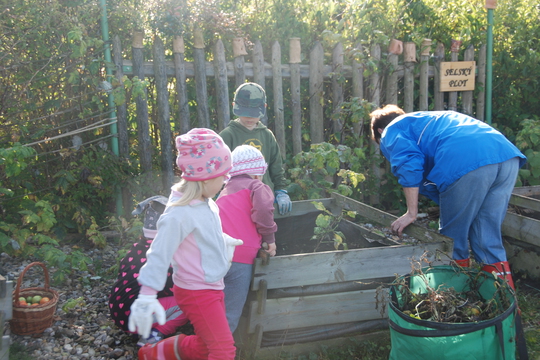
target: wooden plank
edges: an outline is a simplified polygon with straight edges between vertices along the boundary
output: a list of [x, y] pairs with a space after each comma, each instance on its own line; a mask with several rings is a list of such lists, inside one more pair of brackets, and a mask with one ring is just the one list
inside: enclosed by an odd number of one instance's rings
[[[149, 131], [148, 113], [147, 94], [147, 89], [145, 86], [144, 91], [144, 95], [140, 95], [135, 98], [136, 109], [137, 129], [140, 165], [142, 173], [150, 173], [152, 170], [152, 158], [151, 143]], [[144, 59], [144, 46], [142, 42], [143, 38], [143, 34], [139, 32], [135, 32], [133, 36], [132, 49], [133, 64], [132, 69], [132, 75], [137, 76], [140, 80], [144, 80], [145, 76], [143, 67]]]
[[341, 282], [372, 279], [392, 276], [396, 274], [406, 274], [410, 272], [412, 259], [418, 260], [425, 255], [431, 261], [435, 261], [435, 256], [438, 251], [444, 251], [445, 243], [430, 243], [419, 245], [405, 245], [334, 251], [271, 257], [268, 265], [264, 266], [260, 258], [256, 259], [254, 266], [251, 289], [255, 291], [259, 289], [259, 281], [266, 280], [268, 290], [286, 287], [303, 286]]
[[[357, 43], [354, 51], [357, 55], [353, 57], [352, 68], [352, 90], [353, 96], [360, 99], [364, 99], [364, 79], [363, 74], [364, 68], [362, 62], [358, 60], [363, 48], [361, 43]], [[364, 120], [363, 118], [358, 122], [353, 124], [354, 134], [359, 137], [361, 136], [364, 129]]]
[[240, 37], [233, 39], [233, 49], [234, 65], [233, 70], [234, 68], [235, 90], [241, 85], [246, 82], [246, 77], [244, 69], [245, 62], [244, 55], [248, 55], [245, 48], [245, 40]]
[[204, 48], [193, 48], [193, 54], [195, 66], [195, 78], [197, 109], [198, 121], [199, 127], [206, 128], [210, 127], [207, 89], [206, 76], [205, 72], [204, 61], [205, 57]]
[[[359, 215], [375, 221], [375, 222], [384, 226], [389, 227], [393, 221], [397, 220], [397, 217], [368, 205], [335, 193], [332, 193], [332, 198], [336, 200], [337, 205], [341, 207], [345, 210], [351, 210], [356, 211]], [[414, 224], [410, 224], [405, 230], [404, 233], [423, 242], [444, 242], [451, 248], [453, 241], [451, 238], [427, 229], [424, 227]]]
[[509, 204], [529, 209], [540, 212], [540, 200], [525, 196], [516, 194], [514, 194], [516, 193], [512, 194], [510, 199]]
[[505, 219], [502, 225], [502, 229], [503, 235], [540, 247], [540, 221], [538, 220], [515, 214], [507, 212]]
[[[472, 107], [474, 88], [470, 91], [462, 91], [462, 113], [472, 116]], [[464, 53], [464, 61], [472, 61], [474, 64], [474, 47], [471, 43], [467, 48]], [[475, 81], [475, 75], [473, 74], [472, 80]]]
[[[264, 57], [263, 48], [261, 42], [257, 39], [254, 44], [252, 57], [253, 59], [253, 82], [258, 84], [266, 90], [265, 82], [264, 63]], [[267, 121], [263, 123], [267, 126]]]
[[[181, 134], [187, 133], [190, 129], [190, 114], [188, 102], [185, 65], [185, 51], [183, 37], [178, 36], [173, 39], [173, 51], [175, 72], [176, 84], [176, 97], [178, 104], [178, 124], [180, 124], [180, 130]], [[218, 81], [220, 72], [216, 71], [216, 82]], [[218, 99], [218, 114], [219, 112], [219, 97]], [[218, 53], [215, 57], [219, 57]]]
[[532, 196], [540, 195], [540, 186], [529, 186], [525, 187], [516, 187], [514, 188], [512, 193], [518, 195], [527, 196], [531, 197]]
[[404, 55], [405, 59], [404, 64], [404, 101], [403, 110], [407, 113], [414, 111], [414, 70], [416, 59], [416, 48], [414, 43], [405, 43], [404, 50]]
[[[340, 41], [334, 47], [332, 54], [332, 64], [334, 71], [334, 75], [332, 78], [332, 92], [333, 114], [339, 114], [341, 111], [341, 107], [344, 100], [343, 87], [341, 83], [342, 69], [344, 60], [343, 45]], [[342, 116], [335, 116], [332, 120], [332, 129], [333, 133], [337, 135], [337, 139], [339, 139], [342, 131], [344, 119], [342, 119]]]
[[323, 71], [324, 59], [324, 51], [322, 45], [319, 41], [316, 41], [310, 53], [310, 63], [309, 68], [310, 72], [309, 81], [309, 102], [310, 130], [311, 144], [317, 144], [324, 141], [324, 124], [323, 103], [324, 97], [323, 93], [324, 77]]
[[[369, 77], [369, 99], [376, 107], [380, 106], [380, 96], [381, 90], [380, 77], [378, 71], [374, 71]], [[373, 178], [373, 186], [376, 190], [370, 195], [369, 200], [371, 204], [380, 204], [379, 194], [380, 184], [382, 175], [380, 165], [376, 160], [371, 167]], [[381, 60], [381, 50], [379, 44], [374, 44], [370, 50], [370, 55], [373, 61], [378, 67]], [[372, 141], [370, 146], [372, 154], [376, 157], [380, 155], [380, 150], [379, 145]]]
[[396, 54], [390, 53], [388, 56], [389, 69], [389, 73], [387, 77], [386, 84], [386, 95], [385, 93], [386, 104], [398, 104], [398, 74], [397, 72], [399, 56]]
[[174, 176], [172, 164], [174, 163], [173, 158], [173, 145], [170, 117], [168, 82], [164, 67], [165, 55], [164, 44], [160, 37], [156, 36], [154, 39], [153, 53], [154, 59], [155, 82], [157, 97], [157, 111], [160, 136], [161, 170], [163, 175], [162, 182], [164, 189], [169, 189], [174, 182]]
[[285, 127], [284, 116], [283, 93], [282, 77], [280, 73], [281, 63], [281, 48], [279, 42], [275, 41], [272, 47], [273, 90], [274, 98], [273, 105], [274, 103], [275, 128], [274, 130], [277, 142], [280, 149], [280, 153], [283, 159], [285, 159], [286, 153], [286, 146]]
[[[376, 106], [380, 106], [381, 90], [380, 75], [378, 71], [373, 71], [369, 78], [369, 89], [370, 87], [369, 97], [370, 101]], [[379, 44], [373, 44], [370, 50], [370, 55], [373, 61], [378, 67], [381, 60], [381, 49]]]
[[[123, 62], [124, 75], [133, 76], [133, 62], [129, 59], [124, 59]], [[143, 63], [143, 69], [145, 77], [154, 77], [154, 72], [152, 62], [148, 61]], [[300, 73], [301, 79], [310, 79], [310, 65], [306, 64], [300, 64]], [[322, 65], [322, 77], [327, 80], [331, 79], [333, 70], [331, 65]], [[243, 65], [245, 74], [249, 78], [254, 76], [254, 68], [252, 63], [248, 62]], [[343, 65], [343, 76], [347, 79], [352, 79], [353, 69], [352, 65]], [[290, 78], [290, 64], [282, 64], [280, 71], [283, 78]], [[206, 77], [215, 77], [213, 62], [206, 62]], [[227, 62], [227, 78], [235, 78], [234, 67], [234, 62]], [[173, 61], [166, 61], [166, 67], [167, 75], [173, 77], [175, 73]], [[193, 62], [186, 62], [186, 74], [189, 78], [194, 76], [194, 66]], [[264, 67], [265, 78], [272, 78], [272, 65], [265, 62]], [[405, 65], [399, 65], [397, 68], [398, 77], [404, 77]], [[435, 66], [429, 66], [429, 77], [433, 77], [436, 71]], [[420, 75], [414, 75], [416, 78]]]
[[[291, 64], [291, 86], [290, 93], [291, 99], [292, 121], [292, 134], [293, 152], [293, 156], [301, 152], [302, 152], [302, 116], [301, 99], [300, 90], [301, 92], [300, 79], [299, 68], [300, 64], [296, 63], [297, 64]], [[282, 154], [284, 158], [286, 158], [285, 154]]]
[[[448, 110], [458, 111], [457, 110], [457, 105], [458, 93], [457, 91], [453, 91], [448, 93]], [[451, 58], [451, 62], [457, 62], [458, 60], [459, 52], [459, 48], [457, 49], [451, 49]], [[441, 91], [444, 91], [442, 84], [441, 85]], [[441, 66], [442, 68], [442, 63]]]
[[419, 95], [419, 100], [418, 109], [421, 111], [426, 111], [430, 109], [428, 109], [429, 103], [428, 104], [429, 97], [429, 73], [428, 75], [429, 67], [429, 60], [430, 56], [429, 53], [426, 55], [424, 55], [422, 50], [422, 54], [420, 56], [420, 68]]
[[[380, 289], [377, 297], [377, 290], [368, 290], [310, 296], [273, 299], [267, 299], [265, 314], [257, 313], [257, 302], [252, 302], [250, 308], [248, 333], [254, 333], [257, 325], [263, 326], [264, 331], [271, 331], [334, 324], [381, 319], [387, 317], [387, 312], [380, 313], [385, 307], [378, 303], [387, 297], [388, 289]], [[338, 308], [330, 304], [339, 303]]]
[[216, 88], [217, 114], [218, 118], [218, 131], [220, 131], [228, 125], [230, 121], [230, 104], [228, 83], [225, 56], [225, 51], [223, 43], [221, 39], [217, 39], [215, 46], [214, 62], [216, 74], [215, 80]]
[[[127, 114], [127, 104], [129, 101], [126, 94], [126, 99], [124, 103], [116, 106], [117, 124], [118, 135], [119, 151], [120, 157], [129, 158], [129, 142], [128, 137]], [[115, 75], [119, 87], [123, 88], [124, 86], [123, 78], [122, 55], [121, 41], [118, 35], [116, 35], [113, 40], [113, 60], [116, 68]]]
[[[0, 282], [1, 290], [4, 295], [0, 297], [0, 312], [3, 316], [3, 321], [7, 321], [12, 319], [13, 311], [13, 301], [12, 297], [13, 287], [13, 281], [7, 281], [4, 277]], [[0, 332], [0, 335], [4, 333]]]
[[444, 60], [445, 56], [444, 45], [443, 43], [438, 43], [435, 51], [435, 55], [434, 59], [435, 63], [434, 88], [434, 110], [439, 111], [444, 109], [444, 93], [440, 91], [440, 63]]

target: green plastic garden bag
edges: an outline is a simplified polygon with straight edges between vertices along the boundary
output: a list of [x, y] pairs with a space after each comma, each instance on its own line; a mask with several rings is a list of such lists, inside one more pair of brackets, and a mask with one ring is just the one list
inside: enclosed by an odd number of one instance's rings
[[482, 321], [466, 323], [448, 323], [420, 320], [403, 313], [400, 309], [404, 305], [400, 290], [405, 279], [408, 283], [409, 289], [416, 294], [426, 293], [426, 283], [432, 288], [436, 289], [440, 284], [446, 288], [452, 287], [458, 292], [470, 290], [471, 275], [479, 273], [471, 270], [468, 275], [463, 271], [451, 266], [438, 266], [423, 269], [416, 275], [408, 275], [397, 279], [390, 289], [390, 300], [389, 318], [391, 341], [391, 347], [390, 360], [509, 360], [515, 359], [516, 345], [516, 326], [515, 319], [517, 311], [517, 306], [514, 294], [507, 285], [489, 273], [481, 272], [479, 279], [479, 293], [486, 300], [491, 299], [495, 293], [497, 286], [504, 286], [504, 290], [511, 304], [503, 313], [492, 319]]

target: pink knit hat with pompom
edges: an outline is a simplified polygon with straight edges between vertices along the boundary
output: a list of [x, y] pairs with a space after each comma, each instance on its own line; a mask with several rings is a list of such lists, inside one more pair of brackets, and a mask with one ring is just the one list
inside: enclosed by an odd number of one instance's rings
[[181, 135], [176, 138], [176, 147], [178, 151], [176, 162], [182, 173], [181, 177], [188, 181], [200, 181], [209, 180], [227, 174], [232, 166], [232, 162], [231, 151], [220, 136], [212, 130], [204, 128], [194, 128], [185, 134]]

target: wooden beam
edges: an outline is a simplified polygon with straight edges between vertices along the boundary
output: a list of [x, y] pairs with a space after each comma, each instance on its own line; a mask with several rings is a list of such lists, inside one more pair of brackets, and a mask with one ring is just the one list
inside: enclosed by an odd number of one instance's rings
[[[397, 218], [397, 217], [388, 213], [344, 196], [336, 193], [332, 193], [332, 198], [335, 199], [337, 204], [345, 210], [349, 210], [356, 211], [359, 215], [372, 220], [384, 226], [389, 227]], [[405, 229], [404, 233], [421, 241], [426, 242], [444, 242], [450, 246], [453, 244], [453, 240], [448, 237], [430, 230], [426, 228], [412, 223]]]
[[[258, 306], [255, 301], [250, 308], [250, 320], [249, 333], [254, 333], [257, 325], [263, 326], [264, 331], [271, 331], [315, 326], [323, 324], [334, 324], [382, 319], [388, 317], [383, 304], [377, 304], [376, 291], [387, 293], [388, 289], [379, 290], [369, 290], [311, 296], [274, 299], [267, 299], [265, 314], [259, 314], [257, 310]], [[339, 303], [339, 309], [331, 304]]]
[[445, 244], [441, 242], [416, 245], [383, 246], [364, 249], [347, 250], [278, 256], [271, 258], [268, 266], [263, 266], [260, 257], [255, 260], [252, 286], [251, 290], [257, 291], [261, 280], [265, 280], [268, 290], [277, 288], [323, 284], [351, 281], [369, 281], [377, 278], [394, 276], [398, 274], [404, 275], [411, 272], [413, 259], [419, 260], [426, 254], [429, 261], [436, 261], [436, 253], [445, 251]]
[[502, 225], [502, 229], [503, 235], [540, 247], [540, 221], [538, 220], [515, 214], [508, 212]]

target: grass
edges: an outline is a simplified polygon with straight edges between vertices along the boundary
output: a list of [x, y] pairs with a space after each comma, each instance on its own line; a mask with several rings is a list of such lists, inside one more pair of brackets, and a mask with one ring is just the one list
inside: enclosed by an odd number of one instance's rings
[[10, 346], [9, 351], [9, 360], [32, 360], [34, 359], [30, 354], [27, 347], [26, 346], [22, 344], [17, 342], [13, 342]]
[[529, 357], [532, 360], [536, 360], [540, 359], [540, 287], [538, 283], [532, 283], [524, 281], [517, 284], [518, 288], [517, 289], [518, 303], [521, 310], [522, 321]]

